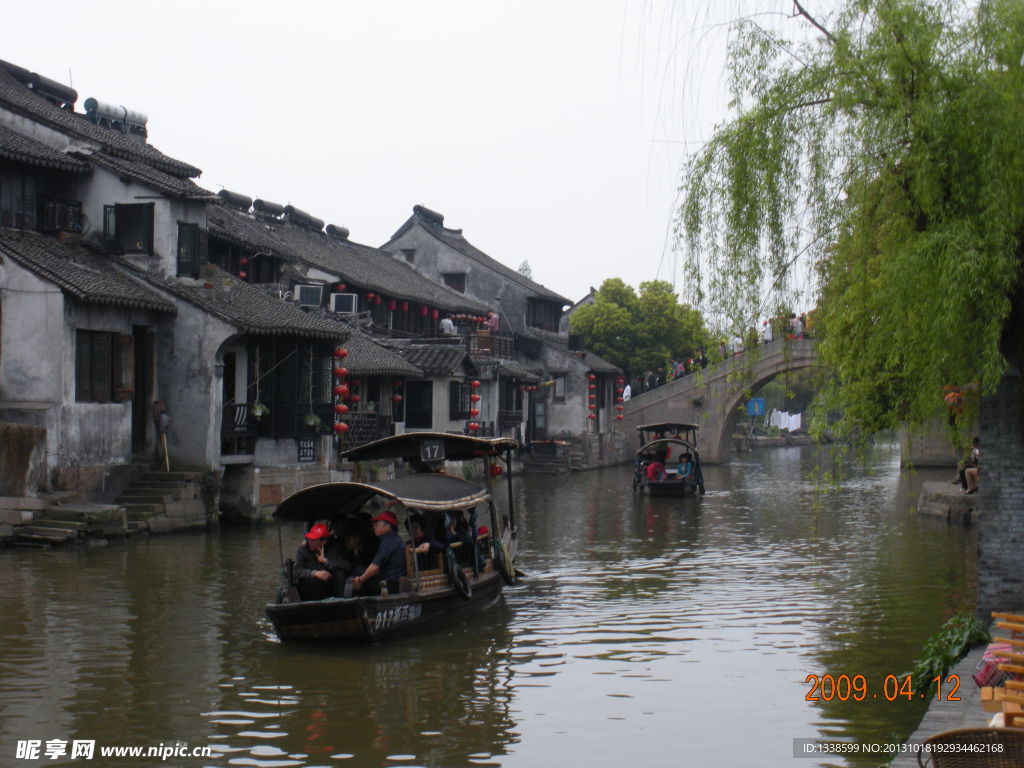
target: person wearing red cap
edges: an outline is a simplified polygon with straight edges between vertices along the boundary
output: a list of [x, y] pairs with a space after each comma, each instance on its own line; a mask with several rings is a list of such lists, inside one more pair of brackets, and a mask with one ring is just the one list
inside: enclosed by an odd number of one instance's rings
[[332, 595], [332, 575], [329, 569], [324, 551], [324, 546], [329, 536], [329, 529], [322, 523], [316, 523], [305, 533], [305, 543], [298, 548], [294, 560], [294, 576], [300, 596], [303, 600], [320, 600]]
[[386, 585], [389, 594], [398, 594], [401, 577], [405, 575], [405, 555], [403, 543], [398, 533], [398, 519], [390, 509], [386, 509], [372, 519], [373, 529], [379, 541], [378, 550], [373, 560], [361, 575], [353, 579], [353, 589], [362, 595], [380, 593], [382, 584]]

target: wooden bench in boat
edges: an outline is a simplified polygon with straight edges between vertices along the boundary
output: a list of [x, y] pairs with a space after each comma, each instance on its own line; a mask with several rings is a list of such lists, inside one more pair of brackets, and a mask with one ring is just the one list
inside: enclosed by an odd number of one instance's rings
[[[451, 585], [444, 567], [443, 553], [436, 552], [417, 554], [412, 547], [407, 546], [405, 551], [406, 563], [406, 576], [401, 579], [400, 592], [424, 592], [449, 588]], [[463, 542], [452, 542], [449, 547], [456, 551], [459, 563], [471, 583], [473, 578], [473, 566], [464, 562], [465, 558], [458, 557], [463, 546]], [[485, 551], [489, 551], [490, 533], [477, 537], [478, 546], [482, 541]], [[493, 559], [488, 556], [481, 574], [493, 571]], [[431, 567], [422, 567], [427, 564]]]

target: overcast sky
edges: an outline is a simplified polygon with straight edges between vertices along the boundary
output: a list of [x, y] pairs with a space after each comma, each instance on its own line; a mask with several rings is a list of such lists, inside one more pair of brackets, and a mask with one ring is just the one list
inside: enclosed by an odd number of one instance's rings
[[760, 10], [768, 21], [793, 26], [791, 0], [442, 0], [347, 2], [147, 2], [38, 0], [4, 5], [0, 57], [77, 88], [79, 112], [88, 96], [148, 114], [149, 141], [162, 152], [204, 169], [198, 183], [214, 192], [224, 188], [296, 207], [351, 231], [352, 240], [375, 246], [385, 243], [419, 203], [440, 212], [476, 246], [514, 269], [528, 260], [535, 280], [574, 301], [611, 276], [633, 284], [659, 278], [683, 287], [670, 239], [684, 152], [695, 149], [727, 112], [723, 67], [728, 19]]

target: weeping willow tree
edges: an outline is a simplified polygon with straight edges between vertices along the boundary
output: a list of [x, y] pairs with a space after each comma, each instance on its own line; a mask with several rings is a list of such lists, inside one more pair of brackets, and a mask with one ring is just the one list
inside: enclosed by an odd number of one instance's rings
[[750, 20], [737, 22], [727, 62], [734, 114], [686, 164], [676, 232], [691, 274], [696, 275], [697, 303], [744, 326], [795, 301], [796, 275], [813, 275], [813, 305], [820, 357], [830, 377], [823, 394], [824, 404], [843, 414], [843, 423], [864, 433], [925, 421], [941, 410], [944, 385], [992, 391], [1006, 367], [1000, 344], [1019, 287], [1024, 221], [1024, 8], [1022, 0], [846, 0], [830, 17], [816, 18], [798, 1], [790, 25], [813, 33], [796, 44]]

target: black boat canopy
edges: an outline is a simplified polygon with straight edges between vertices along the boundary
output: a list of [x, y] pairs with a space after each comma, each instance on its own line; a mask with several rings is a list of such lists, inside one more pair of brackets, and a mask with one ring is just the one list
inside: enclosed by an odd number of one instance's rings
[[665, 422], [663, 423], [655, 423], [637, 426], [636, 430], [642, 432], [671, 433], [680, 433], [686, 431], [695, 431], [699, 429], [699, 425], [691, 423], [675, 422]]
[[682, 439], [672, 438], [663, 438], [650, 441], [637, 450], [637, 455], [642, 455], [650, 453], [657, 453], [666, 449], [671, 446], [675, 445], [682, 446], [695, 455], [699, 453], [695, 445], [688, 441]]
[[354, 461], [385, 459], [420, 459], [425, 461], [444, 460], [464, 461], [484, 456], [493, 456], [518, 448], [518, 442], [508, 438], [481, 438], [463, 435], [434, 432], [412, 432], [380, 439], [345, 451], [340, 454], [342, 458]]
[[308, 522], [353, 514], [374, 496], [397, 500], [408, 508], [422, 510], [451, 510], [472, 508], [490, 499], [489, 491], [475, 483], [456, 477], [433, 473], [425, 473], [370, 483], [344, 482], [327, 483], [309, 487], [293, 494], [279, 504], [273, 515], [276, 519]]

